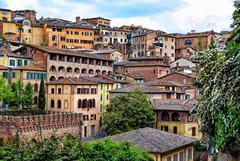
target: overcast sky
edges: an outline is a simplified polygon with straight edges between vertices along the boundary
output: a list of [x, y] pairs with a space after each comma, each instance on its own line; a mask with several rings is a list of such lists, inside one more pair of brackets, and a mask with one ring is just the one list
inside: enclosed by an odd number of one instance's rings
[[204, 31], [214, 29], [215, 31], [230, 30], [231, 18], [233, 10], [233, 0], [0, 0], [0, 8], [6, 8], [14, 10], [27, 9], [34, 9], [37, 13], [37, 17], [56, 17], [74, 21], [76, 16], [80, 16], [82, 18], [94, 17], [99, 16], [106, 18], [111, 19], [111, 26], [132, 25], [130, 24], [141, 25], [153, 29], [157, 29], [169, 32], [180, 32], [185, 33], [193, 29], [197, 31]]

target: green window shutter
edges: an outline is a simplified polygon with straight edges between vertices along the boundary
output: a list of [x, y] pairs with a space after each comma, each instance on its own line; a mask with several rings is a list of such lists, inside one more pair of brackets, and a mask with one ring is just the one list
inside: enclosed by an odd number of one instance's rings
[[12, 74], [12, 78], [16, 78], [16, 73], [14, 71]]
[[17, 64], [18, 66], [22, 66], [22, 60], [21, 59], [17, 61]]
[[10, 66], [15, 66], [15, 60], [10, 60]]
[[24, 60], [24, 65], [28, 65], [28, 61], [26, 60]]
[[4, 78], [8, 78], [8, 72], [3, 72], [3, 76]]

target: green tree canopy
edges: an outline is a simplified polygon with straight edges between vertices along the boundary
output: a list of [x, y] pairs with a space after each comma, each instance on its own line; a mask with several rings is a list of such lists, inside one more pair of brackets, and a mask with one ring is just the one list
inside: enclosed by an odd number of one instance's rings
[[153, 126], [154, 121], [155, 121], [154, 117], [153, 106], [149, 100], [148, 96], [146, 94], [139, 90], [135, 90], [124, 94], [116, 95], [111, 101], [107, 110], [108, 111], [104, 113], [103, 118], [103, 123], [106, 127], [105, 131], [107, 135], [112, 135], [132, 130], [140, 128], [149, 127]]
[[115, 142], [107, 140], [96, 141], [88, 143], [82, 143], [69, 136], [66, 136], [62, 138], [51, 137], [53, 138], [43, 140], [38, 142], [21, 142], [21, 143], [17, 140], [4, 146], [0, 147], [0, 156], [1, 160], [8, 161], [51, 161], [55, 160], [64, 161], [71, 161], [75, 160], [84, 161], [131, 161], [135, 160], [140, 161], [152, 161], [152, 158], [149, 157], [147, 152], [127, 142]]
[[13, 101], [14, 100], [14, 96], [11, 90], [11, 87], [7, 84], [5, 79], [1, 77], [0, 78], [0, 102], [4, 101], [3, 102], [8, 104], [9, 103]]
[[28, 107], [28, 108], [31, 107], [32, 107], [33, 103], [33, 99], [32, 101], [34, 93], [33, 87], [31, 83], [27, 83], [26, 87], [25, 85], [24, 96], [24, 105]]
[[223, 152], [234, 154], [239, 153], [240, 149], [240, 99], [239, 101], [240, 95], [240, 44], [232, 42], [233, 43], [229, 43], [226, 49], [220, 51], [216, 49], [207, 51], [200, 53], [197, 58], [200, 63], [197, 70], [198, 72], [198, 76], [195, 81], [195, 85], [199, 88], [201, 94], [198, 100], [198, 104], [196, 109], [202, 125], [202, 130], [208, 134], [213, 139], [217, 149]]
[[235, 10], [232, 17], [233, 21], [232, 25], [231, 25], [233, 29], [232, 34], [230, 38], [230, 40], [232, 40], [238, 43], [240, 43], [240, 0], [235, 0], [234, 3]]
[[46, 105], [45, 90], [44, 80], [42, 78], [41, 80], [39, 93], [38, 104], [38, 108], [42, 110], [44, 110]]

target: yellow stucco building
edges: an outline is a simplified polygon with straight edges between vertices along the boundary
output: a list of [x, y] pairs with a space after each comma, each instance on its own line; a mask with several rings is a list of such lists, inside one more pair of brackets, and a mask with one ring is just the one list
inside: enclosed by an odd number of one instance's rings
[[0, 21], [11, 21], [11, 15], [12, 11], [8, 9], [0, 9]]
[[106, 139], [114, 140], [119, 141], [126, 141], [131, 142], [135, 145], [149, 152], [149, 154], [154, 160], [155, 161], [193, 161], [194, 159], [194, 152], [193, 143], [197, 141], [193, 138], [185, 137], [177, 135], [151, 128], [142, 128], [140, 129], [134, 130], [127, 132], [108, 137]]
[[156, 123], [156, 128], [160, 130], [169, 132], [178, 135], [191, 137], [196, 139], [200, 139], [202, 138], [202, 134], [200, 131], [199, 123], [194, 113], [191, 113], [191, 109], [192, 110], [194, 106], [195, 100], [182, 100], [178, 99], [180, 100], [154, 100], [155, 109]]

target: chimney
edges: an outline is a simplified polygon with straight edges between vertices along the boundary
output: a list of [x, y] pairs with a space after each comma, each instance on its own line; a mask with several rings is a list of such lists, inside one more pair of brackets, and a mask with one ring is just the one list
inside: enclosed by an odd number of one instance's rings
[[76, 18], [76, 23], [80, 23], [81, 19], [80, 15], [79, 17], [78, 15]]
[[191, 30], [191, 33], [195, 33], [197, 31], [195, 30]]

